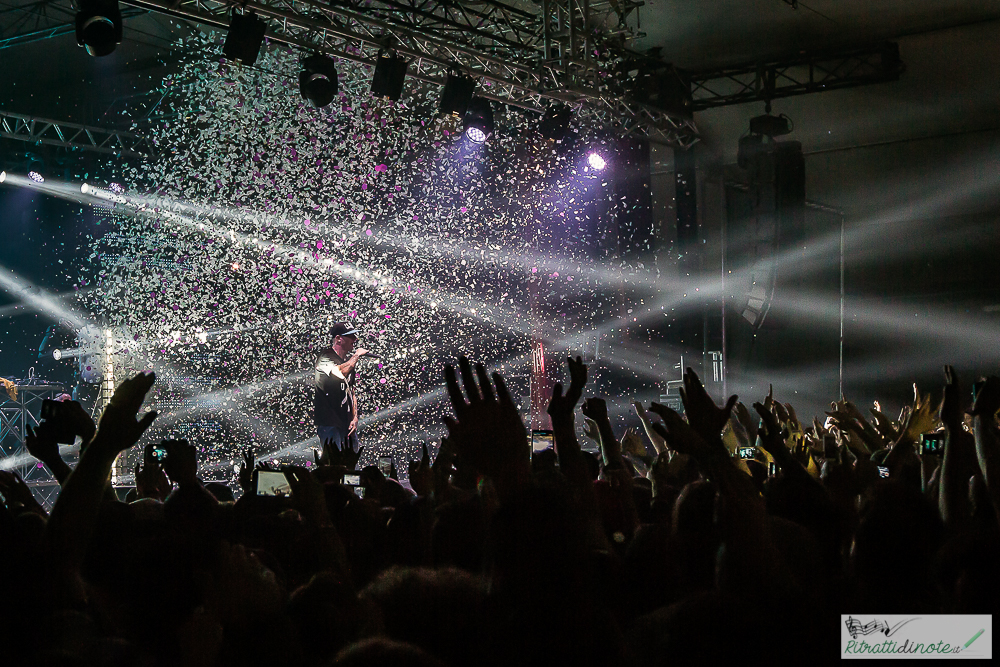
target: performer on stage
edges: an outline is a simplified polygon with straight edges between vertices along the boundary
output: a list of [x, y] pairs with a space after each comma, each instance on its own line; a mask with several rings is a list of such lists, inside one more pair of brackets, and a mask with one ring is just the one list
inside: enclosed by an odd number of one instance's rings
[[346, 440], [353, 451], [358, 451], [359, 446], [357, 435], [358, 420], [357, 401], [355, 391], [356, 380], [355, 365], [368, 351], [362, 348], [354, 350], [357, 340], [357, 331], [347, 323], [340, 322], [332, 326], [333, 346], [320, 351], [316, 365], [315, 413], [314, 418], [321, 445], [333, 441], [339, 450]]

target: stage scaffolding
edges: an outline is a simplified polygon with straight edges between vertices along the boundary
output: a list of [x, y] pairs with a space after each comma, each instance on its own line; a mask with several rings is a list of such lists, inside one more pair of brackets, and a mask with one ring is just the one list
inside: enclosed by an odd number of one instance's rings
[[49, 508], [58, 494], [59, 486], [48, 470], [32, 457], [27, 451], [25, 445], [28, 424], [35, 428], [39, 423], [42, 403], [45, 399], [54, 399], [66, 391], [63, 385], [32, 377], [25, 379], [13, 380], [17, 390], [15, 398], [3, 391], [0, 395], [0, 458], [9, 462], [5, 469], [19, 474], [43, 505]]

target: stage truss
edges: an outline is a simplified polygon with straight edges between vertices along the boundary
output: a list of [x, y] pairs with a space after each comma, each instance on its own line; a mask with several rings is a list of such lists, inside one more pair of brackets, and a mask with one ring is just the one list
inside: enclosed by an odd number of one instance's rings
[[0, 137], [24, 141], [34, 144], [44, 144], [68, 148], [73, 148], [121, 156], [138, 157], [149, 157], [155, 155], [155, 148], [151, 141], [128, 132], [23, 115], [0, 110]]
[[[270, 0], [239, 5], [268, 21], [268, 39], [372, 66], [380, 51], [389, 48], [412, 60], [407, 77], [442, 86], [449, 70], [456, 69], [478, 80], [477, 94], [494, 101], [541, 112], [552, 101], [568, 104], [585, 120], [593, 120], [618, 133], [635, 135], [670, 146], [689, 147], [698, 140], [697, 128], [690, 116], [627, 99], [616, 66], [634, 57], [624, 46], [631, 33], [624, 19], [640, 5], [633, 3], [612, 3], [583, 0], [547, 0], [514, 5], [488, 0], [472, 3], [449, 0], [345, 0], [328, 3], [311, 0]], [[124, 4], [228, 30], [233, 4], [218, 0], [127, 0]]]
[[54, 399], [64, 392], [64, 387], [58, 384], [24, 381], [15, 381], [17, 387], [16, 400], [5, 393], [0, 394], [3, 400], [0, 404], [0, 458], [15, 457], [15, 465], [11, 466], [8, 470], [19, 474], [35, 494], [36, 498], [46, 507], [50, 507], [58, 493], [59, 486], [46, 468], [40, 467], [38, 463], [26, 450], [25, 443], [28, 425], [37, 426], [40, 420], [42, 401], [48, 399]]

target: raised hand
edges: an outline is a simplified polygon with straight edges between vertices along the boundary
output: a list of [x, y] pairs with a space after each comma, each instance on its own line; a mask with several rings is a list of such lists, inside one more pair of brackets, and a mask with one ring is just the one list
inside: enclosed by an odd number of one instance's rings
[[801, 424], [793, 407], [790, 403], [785, 403], [783, 404], [787, 417], [787, 423], [790, 428], [798, 430], [801, 430]]
[[690, 455], [702, 462], [719, 457], [729, 457], [725, 448], [717, 434], [713, 445], [707, 441], [672, 409], [653, 401], [650, 405], [650, 411], [660, 416], [663, 421], [662, 427], [664, 430], [662, 434], [665, 438], [669, 447], [682, 454]]
[[758, 428], [759, 420], [753, 418], [745, 405], [740, 402], [736, 402], [733, 413], [741, 427], [742, 426], [747, 435], [749, 441], [749, 445], [753, 446], [756, 442], [758, 434]]
[[357, 464], [361, 457], [365, 448], [360, 446], [356, 453], [350, 445], [349, 441], [345, 441], [343, 448], [340, 451], [340, 459], [341, 463], [347, 470], [352, 471], [357, 470]]
[[761, 403], [754, 403], [753, 407], [760, 417], [760, 426], [758, 432], [758, 441], [761, 447], [777, 461], [781, 458], [786, 458], [789, 451], [785, 445], [780, 424], [776, 416]]
[[582, 407], [583, 414], [600, 426], [602, 421], [608, 420], [608, 416], [607, 405], [604, 399], [597, 397], [592, 397], [585, 400]]
[[903, 425], [899, 439], [908, 442], [917, 442], [920, 435], [934, 429], [937, 423], [936, 411], [932, 403], [930, 393], [924, 396], [920, 394], [915, 382], [913, 386], [914, 394], [914, 402], [906, 419], [902, 421]]
[[653, 428], [647, 412], [640, 402], [634, 402], [633, 406], [636, 413], [642, 423], [643, 427], [655, 450], [658, 454], [666, 451], [666, 443], [662, 436]]
[[730, 396], [725, 406], [719, 408], [705, 390], [694, 369], [688, 368], [684, 375], [681, 395], [688, 421], [692, 429], [696, 432], [705, 440], [718, 440], [722, 430], [728, 421], [733, 408], [739, 397], [735, 395]]
[[[60, 419], [48, 417], [33, 429], [30, 423], [25, 424], [26, 433], [25, 446], [29, 453], [44, 464], [62, 485], [72, 471], [59, 454], [59, 442], [62, 438], [71, 444], [77, 434], [82, 436], [85, 445], [93, 437], [94, 427], [92, 420], [77, 402], [59, 403]], [[83, 419], [76, 417], [78, 411], [83, 413]], [[64, 434], [61, 438], [60, 432]]]
[[[767, 409], [763, 403], [754, 403], [753, 406], [760, 418], [760, 425], [758, 433], [758, 441], [762, 449], [770, 455], [780, 470], [788, 477], [796, 477], [802, 480], [810, 480], [810, 484], [815, 482], [806, 471], [809, 456], [807, 447], [803, 446], [800, 451], [791, 451], [785, 443], [782, 427], [772, 410]], [[805, 463], [801, 459], [804, 455]]]
[[91, 446], [99, 446], [102, 452], [114, 455], [135, 445], [146, 429], [150, 426], [158, 414], [154, 411], [149, 411], [139, 419], [135, 419], [146, 395], [155, 381], [155, 373], [150, 372], [138, 374], [122, 383], [115, 391], [110, 402], [104, 410]]
[[622, 449], [624, 453], [639, 457], [646, 457], [648, 454], [641, 438], [634, 428], [629, 427], [622, 436], [621, 441]]
[[318, 466], [328, 466], [334, 464], [333, 459], [334, 453], [339, 451], [337, 447], [337, 443], [332, 438], [322, 442], [322, 450], [317, 459], [314, 451], [314, 457], [315, 461]]
[[579, 400], [586, 382], [587, 374], [587, 366], [582, 363], [582, 358], [578, 356], [575, 360], [571, 357], [567, 358], [571, 379], [570, 386], [563, 395], [563, 384], [557, 383], [554, 387], [547, 410], [554, 423], [571, 424], [573, 420], [573, 412]]
[[449, 431], [449, 437], [462, 459], [493, 479], [499, 490], [502, 485], [507, 490], [526, 481], [529, 471], [529, 444], [527, 431], [502, 377], [497, 372], [492, 375], [495, 389], [482, 364], [475, 364], [475, 375], [468, 359], [463, 356], [460, 360], [460, 367], [465, 393], [459, 387], [455, 369], [452, 365], [445, 366], [445, 378], [455, 417], [443, 417]]
[[832, 419], [834, 424], [843, 432], [847, 432], [858, 436], [858, 441], [851, 439], [851, 444], [857, 447], [857, 451], [864, 454], [883, 448], [882, 436], [869, 422], [856, 406], [844, 399], [838, 402], [831, 403], [831, 411], [825, 413]]
[[773, 384], [769, 384], [769, 391], [762, 404], [766, 410], [771, 411], [773, 410], [774, 401], [773, 396]]
[[961, 387], [957, 375], [951, 365], [944, 366], [945, 382], [940, 412], [940, 420], [951, 432], [961, 428], [962, 422], [962, 407], [963, 399], [961, 395]]
[[427, 497], [432, 493], [434, 484], [429, 452], [427, 444], [423, 442], [422, 447], [422, 455], [419, 461], [412, 460], [408, 462], [408, 473], [410, 485], [413, 490], [418, 496]]
[[891, 419], [877, 408], [870, 408], [869, 411], [873, 417], [874, 427], [884, 440], [890, 443], [896, 441], [900, 434], [893, 424]]
[[781, 425], [787, 425], [790, 421], [789, 415], [783, 404], [774, 400], [772, 405], [773, 411]]
[[600, 434], [597, 422], [592, 419], [585, 417], [583, 431], [585, 436], [596, 443], [600, 444], [601, 440]]
[[167, 454], [162, 463], [164, 471], [171, 480], [179, 485], [200, 484], [197, 478], [197, 458], [195, 448], [187, 440], [181, 439], [179, 440], [166, 440], [162, 442], [162, 447], [166, 450]]
[[571, 381], [569, 389], [567, 390], [565, 398], [571, 405], [571, 409], [577, 404], [582, 394], [583, 389], [586, 384], [588, 367], [582, 361], [582, 357], [577, 356], [575, 360], [571, 357], [567, 358]]
[[583, 403], [582, 410], [585, 416], [595, 422], [600, 436], [598, 441], [603, 458], [605, 467], [614, 469], [625, 468], [625, 462], [622, 456], [621, 446], [613, 431], [608, 415], [607, 405], [603, 398], [596, 397], [590, 397]]

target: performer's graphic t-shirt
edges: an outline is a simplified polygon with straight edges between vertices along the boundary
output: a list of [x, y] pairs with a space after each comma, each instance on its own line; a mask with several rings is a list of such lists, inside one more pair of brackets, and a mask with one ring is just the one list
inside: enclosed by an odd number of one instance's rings
[[346, 361], [338, 356], [331, 347], [320, 351], [316, 364], [315, 380], [316, 384], [314, 405], [315, 411], [315, 424], [319, 426], [335, 426], [345, 434], [353, 418], [353, 402], [352, 398], [356, 381], [354, 369], [345, 377], [341, 377], [338, 367]]

